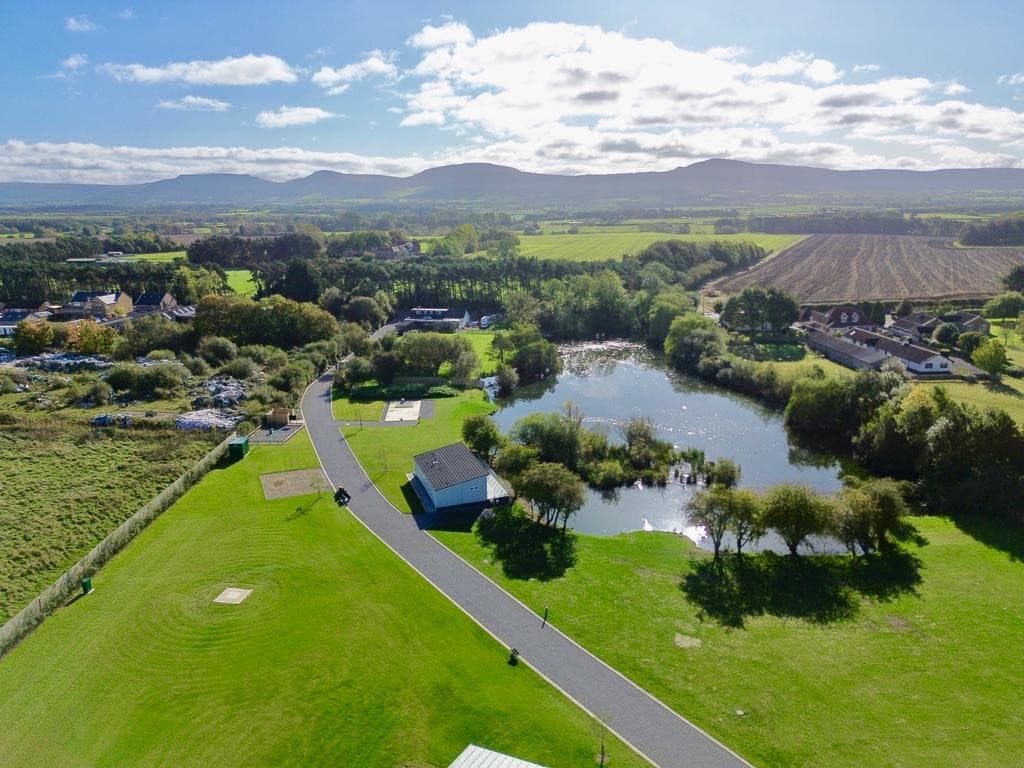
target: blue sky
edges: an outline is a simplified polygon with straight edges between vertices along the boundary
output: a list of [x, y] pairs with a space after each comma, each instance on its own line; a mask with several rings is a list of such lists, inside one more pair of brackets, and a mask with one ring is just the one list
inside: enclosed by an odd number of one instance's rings
[[502, 163], [533, 171], [570, 173], [668, 169], [714, 156], [844, 168], [1013, 166], [1024, 164], [1024, 59], [1015, 40], [1024, 25], [1024, 9], [1019, 2], [713, 2], [547, 2], [487, 3], [256, 1], [0, 3], [0, 79], [6, 102], [0, 126], [0, 180], [129, 182], [196, 172], [244, 172], [275, 179], [292, 178], [319, 169], [406, 174], [434, 165], [468, 160]]

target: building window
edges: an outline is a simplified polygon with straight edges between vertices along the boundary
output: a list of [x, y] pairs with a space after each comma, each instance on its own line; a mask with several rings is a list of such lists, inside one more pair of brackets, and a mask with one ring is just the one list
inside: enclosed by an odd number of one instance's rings
[[927, 369], [931, 369], [933, 368], [933, 364], [931, 363], [926, 363], [924, 367]]

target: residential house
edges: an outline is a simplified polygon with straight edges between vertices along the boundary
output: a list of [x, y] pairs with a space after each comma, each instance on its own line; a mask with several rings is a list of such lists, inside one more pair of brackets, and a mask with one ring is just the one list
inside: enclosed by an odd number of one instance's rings
[[462, 309], [444, 308], [418, 307], [412, 309], [405, 319], [396, 324], [400, 330], [418, 330], [452, 332], [468, 327], [470, 320], [469, 311]]
[[816, 331], [824, 333], [840, 331], [857, 327], [870, 329], [876, 327], [876, 323], [861, 309], [852, 305], [841, 305], [824, 312], [808, 308], [803, 310], [796, 325], [810, 331]]
[[844, 337], [836, 337], [825, 333], [811, 332], [806, 339], [807, 346], [818, 352], [828, 359], [841, 365], [855, 370], [868, 369], [878, 370], [889, 357], [886, 353], [872, 348], [859, 345]]
[[52, 313], [31, 308], [8, 308], [0, 312], [0, 337], [8, 337], [13, 335], [19, 323], [23, 321], [42, 321], [50, 317]]
[[935, 316], [925, 312], [915, 312], [892, 321], [885, 329], [891, 333], [910, 339], [916, 343], [924, 337], [928, 337], [941, 322]]
[[977, 314], [964, 311], [959, 311], [942, 315], [937, 319], [942, 323], [953, 323], [961, 333], [968, 332], [976, 332], [986, 337], [990, 334], [991, 327], [989, 322]]
[[134, 304], [134, 311], [137, 313], [145, 313], [170, 309], [177, 306], [177, 300], [167, 292], [145, 292], [138, 297]]
[[469, 450], [464, 443], [458, 442], [414, 456], [414, 471], [411, 479], [413, 487], [425, 509], [429, 512], [444, 508], [490, 503], [508, 498], [509, 493], [487, 464]]
[[860, 329], [852, 329], [844, 335], [850, 341], [863, 347], [875, 350], [900, 360], [909, 372], [917, 374], [927, 374], [950, 373], [952, 368], [951, 361], [934, 350], [903, 340]]
[[134, 305], [132, 298], [127, 293], [121, 292], [112, 293], [108, 292], [79, 291], [73, 294], [69, 302], [58, 313], [62, 318], [91, 317], [101, 320], [126, 315], [132, 312]]

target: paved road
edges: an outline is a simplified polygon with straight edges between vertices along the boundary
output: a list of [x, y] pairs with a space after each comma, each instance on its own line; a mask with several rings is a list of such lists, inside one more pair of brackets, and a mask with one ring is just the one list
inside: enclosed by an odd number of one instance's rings
[[539, 616], [419, 528], [413, 516], [399, 512], [376, 489], [354, 457], [331, 413], [331, 375], [325, 375], [312, 384], [302, 398], [303, 418], [327, 476], [334, 485], [343, 485], [353, 495], [349, 507], [354, 515], [435, 586], [506, 646], [518, 648], [523, 660], [587, 710], [604, 721], [609, 728], [661, 768], [737, 768], [750, 765], [550, 626], [543, 627]]

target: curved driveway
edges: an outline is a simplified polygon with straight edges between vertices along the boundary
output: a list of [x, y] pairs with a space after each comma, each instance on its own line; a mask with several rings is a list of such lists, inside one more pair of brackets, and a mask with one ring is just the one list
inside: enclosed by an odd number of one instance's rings
[[543, 627], [539, 616], [419, 528], [412, 515], [401, 513], [380, 494], [352, 453], [332, 414], [331, 399], [332, 376], [321, 376], [305, 391], [301, 406], [304, 420], [321, 463], [332, 484], [345, 486], [352, 496], [349, 509], [366, 527], [494, 637], [508, 647], [518, 648], [525, 662], [592, 715], [603, 721], [609, 729], [660, 768], [737, 768], [750, 765], [550, 625]]

